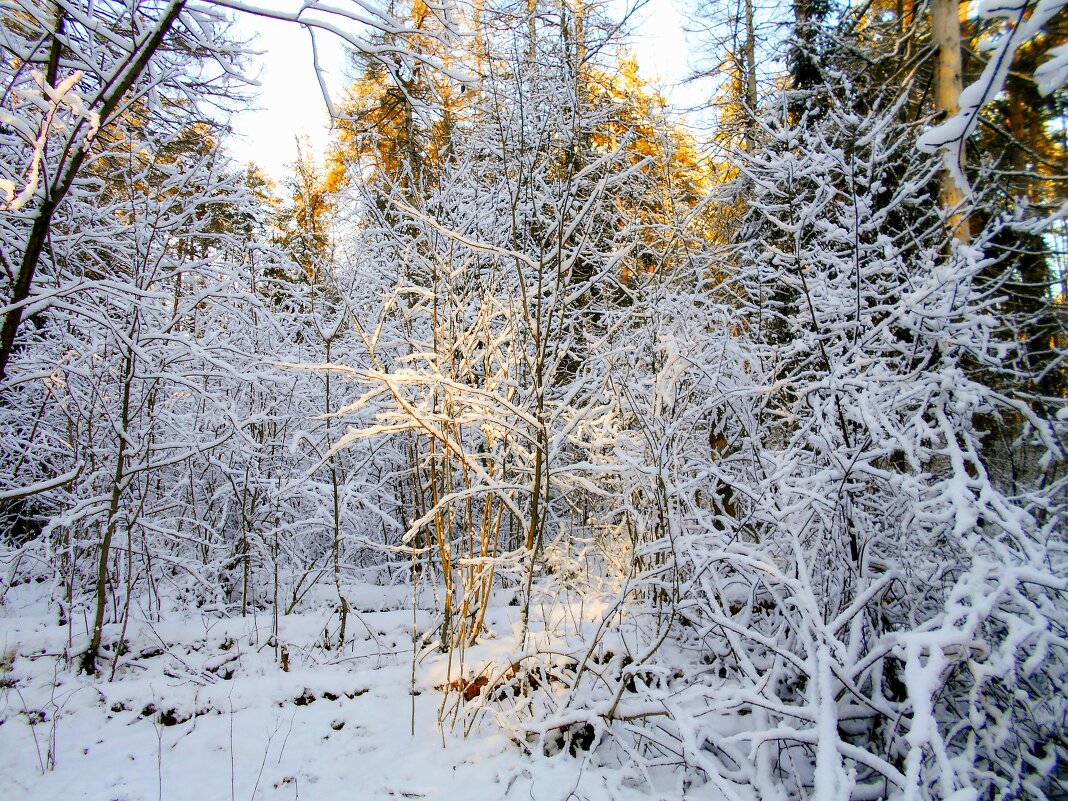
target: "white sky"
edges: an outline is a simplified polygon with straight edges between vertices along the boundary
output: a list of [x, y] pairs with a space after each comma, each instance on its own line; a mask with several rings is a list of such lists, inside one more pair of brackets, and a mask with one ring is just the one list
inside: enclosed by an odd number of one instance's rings
[[[230, 145], [237, 160], [255, 162], [276, 180], [281, 180], [296, 155], [295, 138], [307, 134], [316, 153], [322, 155], [329, 138], [329, 117], [315, 77], [308, 33], [296, 25], [259, 18], [242, 19], [243, 29], [258, 36], [252, 47], [264, 53], [259, 57], [261, 86], [256, 110], [243, 112], [233, 120], [239, 138]], [[677, 0], [649, 0], [648, 4], [636, 18], [632, 45], [644, 77], [661, 81], [668, 89], [686, 74], [688, 52]], [[335, 96], [344, 83], [344, 55], [339, 41], [321, 32], [317, 37], [320, 60], [327, 74], [328, 86]]]
[[[278, 181], [296, 156], [296, 138], [307, 134], [316, 152], [321, 154], [327, 142], [329, 117], [315, 74], [309, 35], [297, 25], [255, 17], [255, 25], [245, 24], [244, 29], [254, 31], [257, 37], [251, 47], [264, 53], [258, 57], [261, 85], [255, 110], [242, 112], [232, 121], [239, 138], [230, 145], [237, 160], [254, 162]], [[338, 41], [327, 35], [318, 34], [319, 59], [327, 72], [328, 86], [335, 93], [344, 83], [342, 71], [344, 54]]]

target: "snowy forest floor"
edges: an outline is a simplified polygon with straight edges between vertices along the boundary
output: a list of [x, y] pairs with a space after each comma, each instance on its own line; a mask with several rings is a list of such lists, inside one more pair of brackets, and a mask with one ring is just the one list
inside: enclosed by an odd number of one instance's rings
[[[649, 799], [650, 788], [639, 789], [626, 767], [611, 767], [594, 752], [527, 753], [489, 719], [464, 736], [464, 725], [438, 724], [449, 666], [447, 655], [425, 650], [413, 673], [412, 611], [410, 589], [364, 586], [346, 591], [353, 606], [345, 650], [324, 649], [324, 630], [336, 637], [338, 617], [330, 608], [280, 618], [278, 643], [285, 643], [287, 670], [283, 671], [269, 615], [227, 619], [169, 615], [157, 623], [133, 614], [125, 635], [126, 648], [112, 677], [114, 646], [123, 635], [118, 625], [106, 630], [107, 657], [97, 677], [78, 674], [76, 656], [87, 643], [85, 628], [58, 626], [54, 606], [49, 609], [47, 584], [8, 588], [0, 613], [0, 798], [123, 801], [147, 799], [465, 799]], [[500, 604], [487, 616], [492, 634], [465, 656], [467, 666], [504, 661], [514, 648], [520, 609]], [[415, 620], [420, 633], [433, 623], [430, 613], [419, 609]], [[665, 785], [663, 798], [682, 797]], [[460, 692], [451, 692], [447, 700], [460, 702]]]

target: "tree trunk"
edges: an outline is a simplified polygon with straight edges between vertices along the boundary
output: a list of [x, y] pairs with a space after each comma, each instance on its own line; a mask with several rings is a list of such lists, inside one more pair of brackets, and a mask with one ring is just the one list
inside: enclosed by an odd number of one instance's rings
[[[959, 102], [962, 89], [961, 31], [959, 18], [960, 0], [931, 0], [931, 9], [933, 42], [937, 49], [935, 71], [935, 104], [941, 118], [946, 120], [960, 112]], [[952, 234], [962, 245], [970, 241], [967, 215], [963, 212], [965, 197], [964, 189], [954, 170], [947, 164], [942, 176], [940, 200], [947, 217], [947, 223]], [[963, 145], [959, 151], [961, 155], [956, 168], [963, 172]]]
[[[96, 579], [94, 619], [89, 646], [82, 658], [80, 667], [85, 674], [93, 675], [96, 671], [96, 661], [102, 641], [102, 630], [106, 608], [106, 596], [110, 547], [118, 526], [119, 507], [124, 485], [126, 481], [125, 464], [130, 414], [131, 387], [135, 373], [135, 352], [131, 347], [124, 361], [120, 425], [118, 433], [116, 463], [109, 500], [108, 515], [99, 550], [98, 571]], [[136, 329], [136, 321], [130, 328], [128, 335], [130, 341], [134, 340]]]
[[757, 145], [756, 138], [756, 126], [755, 122], [758, 92], [755, 59], [755, 34], [753, 0], [745, 0], [745, 16], [746, 38], [744, 48], [745, 70], [745, 98], [747, 107], [746, 120], [746, 150], [749, 155], [755, 153]]
[[[88, 155], [93, 140], [82, 135], [85, 124], [83, 119], [72, 128], [67, 146], [72, 149], [68, 158], [61, 164], [56, 181], [48, 186], [47, 192], [35, 214], [27, 242], [19, 260], [19, 267], [8, 303], [9, 308], [0, 327], [0, 383], [5, 379], [8, 363], [14, 351], [25, 303], [29, 297], [35, 275], [45, 248], [54, 215], [74, 183]], [[109, 124], [122, 99], [146, 70], [149, 62], [183, 9], [185, 0], [174, 0], [152, 32], [131, 52], [128, 62], [98, 99], [97, 109], [101, 125]]]

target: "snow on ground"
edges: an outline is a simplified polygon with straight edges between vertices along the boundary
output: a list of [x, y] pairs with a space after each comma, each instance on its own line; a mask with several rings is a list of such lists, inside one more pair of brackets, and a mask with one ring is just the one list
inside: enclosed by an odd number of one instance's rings
[[[187, 616], [158, 622], [131, 623], [125, 635], [130, 646], [111, 681], [112, 649], [98, 677], [80, 676], [62, 655], [83, 650], [87, 634], [57, 625], [55, 611], [40, 599], [43, 587], [13, 587], [0, 608], [0, 799], [121, 801], [201, 799], [464, 799], [553, 799], [651, 798], [624, 769], [601, 768], [594, 754], [527, 755], [498, 728], [483, 724], [465, 739], [462, 725], [439, 727], [438, 717], [448, 662], [440, 653], [425, 655], [416, 668], [412, 695], [412, 609], [404, 609], [401, 589], [356, 588], [349, 626], [352, 643], [341, 653], [323, 648], [324, 631], [336, 633], [337, 616], [326, 610], [281, 618], [277, 644], [270, 636], [272, 621], [262, 616], [221, 620]], [[491, 639], [466, 656], [468, 666], [507, 658], [509, 636]], [[491, 616], [497, 632], [511, 631], [518, 609], [502, 606]], [[429, 612], [416, 614], [420, 632], [433, 623]], [[117, 643], [121, 630], [113, 626], [104, 641]], [[288, 655], [288, 672], [279, 665], [283, 644]]]

